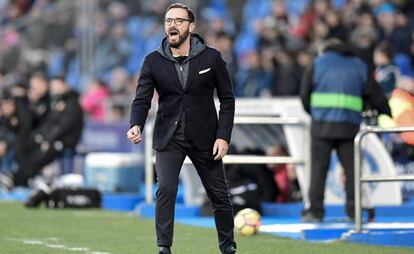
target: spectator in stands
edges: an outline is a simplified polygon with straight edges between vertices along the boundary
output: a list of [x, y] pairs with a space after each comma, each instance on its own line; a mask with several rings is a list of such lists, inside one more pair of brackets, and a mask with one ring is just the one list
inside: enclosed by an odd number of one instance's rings
[[298, 96], [299, 94], [300, 81], [301, 77], [299, 76], [300, 70], [298, 65], [294, 58], [293, 54], [285, 50], [277, 50], [272, 58], [273, 62], [273, 70], [274, 76], [276, 80], [275, 84], [271, 86], [272, 96]]
[[395, 18], [395, 27], [392, 34], [388, 39], [392, 46], [396, 54], [410, 55], [412, 51], [411, 52], [411, 48], [413, 41], [412, 34], [413, 28], [411, 24], [410, 26], [410, 21], [408, 15], [401, 11], [397, 11]]
[[15, 26], [10, 24], [4, 27], [0, 36], [0, 56], [1, 54], [0, 68], [7, 73], [13, 72], [16, 68], [19, 62], [19, 58], [21, 54], [21, 49], [19, 44], [21, 40], [20, 36]]
[[262, 49], [270, 47], [283, 47], [285, 43], [286, 39], [285, 37], [286, 35], [281, 32], [278, 27], [275, 19], [274, 18], [269, 16], [264, 19], [257, 24], [258, 40], [258, 49]]
[[109, 33], [101, 38], [101, 41], [97, 47], [96, 52], [96, 62], [98, 70], [103, 74], [107, 72], [116, 67], [120, 66], [126, 62], [131, 53], [131, 41], [126, 32], [126, 28], [124, 23], [118, 22], [109, 27]]
[[124, 101], [129, 97], [133, 97], [133, 95], [131, 95], [130, 87], [131, 79], [129, 74], [125, 68], [119, 67], [112, 70], [111, 73], [109, 85], [110, 85], [109, 90], [110, 90], [111, 98], [115, 100], [116, 101]]
[[349, 41], [352, 46], [356, 47], [358, 53], [363, 59], [366, 62], [370, 65], [372, 65], [372, 56], [375, 45], [379, 38], [379, 31], [375, 24], [375, 20], [374, 17], [369, 9], [362, 9], [361, 11], [362, 13], [357, 17], [355, 27], [349, 34]]
[[235, 92], [236, 96], [245, 97], [270, 97], [271, 93], [272, 86], [275, 85], [275, 80], [272, 73], [264, 69], [262, 65], [262, 60], [260, 55], [257, 51], [253, 51], [246, 55], [246, 66], [241, 66], [237, 74]]
[[346, 27], [351, 28], [355, 27], [356, 23], [363, 15], [363, 13], [370, 13], [371, 11], [370, 7], [369, 6], [365, 1], [357, 0], [349, 0], [351, 1], [347, 1], [346, 5], [344, 7], [342, 16], [344, 24]]
[[393, 4], [384, 2], [375, 10], [381, 34], [381, 40], [389, 42], [392, 46], [396, 54], [404, 54], [408, 55], [411, 51], [410, 48], [413, 41], [412, 36], [412, 28], [410, 27], [408, 17], [402, 12], [396, 8]]
[[[305, 48], [302, 48], [297, 52], [295, 60], [298, 66], [298, 73], [296, 74], [300, 80], [300, 84], [302, 83], [302, 79], [306, 70], [313, 60], [313, 56], [309, 49]], [[299, 89], [300, 91], [300, 86]]]
[[339, 12], [334, 9], [330, 9], [325, 14], [325, 18], [324, 18], [329, 30], [327, 38], [337, 38], [343, 41], [347, 41], [347, 31], [345, 27], [342, 22]]
[[125, 121], [126, 114], [125, 113], [125, 109], [124, 105], [114, 104], [111, 107], [111, 113], [109, 121], [117, 123], [115, 122], [121, 123]]
[[105, 121], [106, 115], [106, 107], [107, 107], [106, 103], [110, 95], [110, 92], [105, 82], [101, 80], [96, 79], [89, 83], [88, 90], [82, 95], [81, 100], [81, 104], [84, 111], [89, 118], [94, 121], [101, 122]]
[[309, 194], [310, 203], [303, 212], [302, 220], [306, 222], [321, 222], [324, 217], [324, 197], [325, 185], [332, 149], [336, 150], [340, 162], [345, 170], [346, 180], [345, 188], [346, 194], [346, 213], [350, 219], [354, 219], [354, 174], [353, 141], [355, 136], [359, 130], [361, 119], [361, 112], [365, 104], [369, 104], [381, 113], [392, 115], [385, 94], [373, 78], [366, 64], [356, 56], [356, 52], [346, 44], [337, 39], [328, 39], [319, 50], [320, 55], [316, 58], [306, 74], [301, 89], [301, 98], [304, 108], [311, 115], [311, 176]]
[[[173, 237], [175, 200], [177, 192], [178, 178], [184, 159], [188, 155], [193, 162], [209, 197], [212, 203], [221, 254], [236, 254], [236, 244], [234, 240], [234, 224], [233, 211], [227, 188], [222, 159], [227, 152], [233, 126], [234, 114], [234, 96], [231, 79], [226, 64], [219, 51], [207, 46], [204, 41], [199, 35], [194, 33], [195, 25], [195, 14], [185, 5], [176, 3], [168, 6], [164, 19], [165, 37], [162, 41], [161, 47], [147, 55], [142, 66], [135, 97], [132, 104], [130, 119], [131, 127], [126, 136], [135, 144], [139, 143], [142, 138], [141, 133], [148, 115], [155, 89], [159, 95], [157, 117], [154, 129], [154, 149], [157, 150], [155, 166], [158, 182], [156, 209], [156, 222], [157, 242], [160, 254], [170, 254]], [[214, 101], [214, 94], [216, 90], [220, 104], [220, 109], [217, 117]]]
[[39, 174], [42, 169], [51, 162], [63, 155], [66, 150], [75, 150], [76, 146], [80, 139], [83, 126], [83, 113], [78, 100], [79, 94], [68, 87], [63, 78], [59, 77], [51, 78], [50, 87], [51, 103], [50, 112], [44, 122], [42, 122], [33, 135], [37, 144], [35, 148], [25, 155], [18, 163], [18, 170], [12, 175], [11, 180], [14, 186], [27, 186], [30, 179]]
[[329, 32], [329, 28], [328, 26], [323, 19], [316, 19], [313, 24], [311, 28], [310, 33], [311, 43], [310, 41], [312, 51], [316, 53], [317, 50], [324, 41], [328, 38]]
[[397, 80], [399, 76], [399, 71], [397, 67], [393, 63], [393, 51], [390, 44], [386, 42], [383, 42], [376, 46], [374, 53], [374, 63], [376, 68], [375, 71], [375, 80], [379, 83], [389, 99], [390, 95], [391, 97], [391, 93], [395, 87]]
[[232, 78], [234, 81], [238, 70], [238, 64], [236, 55], [234, 49], [234, 44], [233, 39], [229, 34], [223, 33], [219, 33], [221, 34], [217, 34], [215, 39], [215, 44], [211, 44], [211, 46], [217, 48], [222, 54], [223, 58], [227, 63], [230, 74]]
[[33, 124], [32, 128], [35, 129], [43, 122], [44, 122], [49, 111], [50, 107], [49, 84], [46, 76], [43, 73], [37, 72], [33, 74], [32, 73], [29, 83], [28, 97], [29, 101], [29, 109], [33, 117]]

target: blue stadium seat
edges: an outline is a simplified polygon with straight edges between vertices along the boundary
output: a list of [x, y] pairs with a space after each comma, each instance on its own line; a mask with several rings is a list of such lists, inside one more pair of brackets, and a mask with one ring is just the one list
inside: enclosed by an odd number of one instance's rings
[[257, 48], [257, 37], [255, 34], [249, 33], [241, 33], [236, 40], [235, 45], [235, 49], [237, 56], [239, 56], [246, 52], [253, 50]]
[[309, 3], [309, 1], [307, 0], [291, 0], [289, 1], [285, 1], [289, 15], [298, 16], [302, 14], [306, 9]]
[[133, 16], [129, 18], [128, 17], [127, 26], [126, 24], [128, 33], [132, 40], [137, 40], [141, 35], [142, 18], [141, 18], [137, 16]]
[[334, 6], [338, 9], [343, 9], [346, 3], [346, 0], [335, 0], [333, 4], [334, 4]]
[[50, 61], [48, 67], [48, 75], [51, 76], [55, 76], [62, 75], [62, 73], [64, 73], [63, 67], [64, 63], [64, 57], [63, 53], [59, 51], [60, 52], [54, 52], [51, 54]]
[[414, 75], [410, 57], [408, 55], [401, 53], [394, 55], [394, 62], [398, 67], [400, 71], [401, 75], [408, 76], [412, 76]]
[[272, 4], [271, 1], [267, 0], [253, 0], [255, 1], [249, 0], [245, 5], [243, 11], [243, 15], [245, 19], [249, 19], [262, 18], [271, 14], [271, 8]]
[[81, 77], [80, 71], [79, 60], [76, 58], [69, 63], [69, 66], [68, 71], [66, 77], [66, 82], [73, 88], [78, 89], [76, 90], [81, 89], [81, 83], [80, 81]]

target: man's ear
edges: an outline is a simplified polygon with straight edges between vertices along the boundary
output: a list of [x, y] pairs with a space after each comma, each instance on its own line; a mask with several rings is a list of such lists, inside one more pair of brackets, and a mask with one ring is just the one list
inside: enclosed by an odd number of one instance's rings
[[193, 21], [191, 24], [190, 22], [189, 29], [190, 33], [192, 33], [195, 29], [195, 24]]

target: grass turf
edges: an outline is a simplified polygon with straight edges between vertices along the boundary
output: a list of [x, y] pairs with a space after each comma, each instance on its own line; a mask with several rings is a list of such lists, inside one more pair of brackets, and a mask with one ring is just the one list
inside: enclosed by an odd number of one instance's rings
[[[40, 254], [61, 254], [68, 253], [91, 254], [147, 254], [156, 253], [154, 224], [152, 220], [139, 219], [135, 214], [110, 212], [102, 210], [73, 210], [69, 209], [57, 210], [43, 208], [37, 209], [25, 209], [21, 203], [9, 202], [0, 202], [0, 254], [19, 254], [23, 253]], [[251, 237], [237, 237], [238, 247], [238, 254], [273, 254], [278, 253], [301, 254], [347, 254], [368, 253], [377, 254], [403, 254], [414, 253], [414, 249], [389, 247], [357, 245], [338, 242], [330, 243], [312, 243], [276, 237], [264, 234]], [[206, 254], [218, 253], [217, 240], [215, 231], [211, 229], [193, 227], [178, 224], [175, 228], [173, 254], [185, 254], [189, 253]]]

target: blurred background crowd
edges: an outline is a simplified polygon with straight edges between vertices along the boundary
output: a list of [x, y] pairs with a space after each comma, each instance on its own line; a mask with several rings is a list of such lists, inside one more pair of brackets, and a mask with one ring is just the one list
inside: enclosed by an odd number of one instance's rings
[[[145, 1], [141, 0], [0, 0], [0, 56], [1, 126], [0, 156], [6, 157], [10, 133], [21, 140], [32, 139], [43, 151], [47, 146], [38, 134], [61, 120], [62, 116], [50, 121], [49, 112], [63, 113], [68, 102], [59, 103], [65, 93], [71, 95], [64, 98], [79, 97], [79, 105], [84, 113], [85, 122], [128, 122], [130, 103], [135, 94], [136, 82], [143, 59], [147, 53], [158, 48], [164, 35], [163, 18], [166, 9], [172, 1], [166, 0]], [[197, 15], [197, 31], [211, 46], [220, 50], [228, 64], [237, 97], [265, 97], [298, 96], [303, 73], [316, 55], [319, 45], [328, 38], [338, 38], [355, 47], [360, 55], [369, 65], [376, 79], [391, 99], [395, 89], [402, 88], [410, 95], [414, 94], [413, 68], [414, 56], [413, 28], [414, 24], [414, 1], [408, 0], [192, 0], [183, 0]], [[47, 144], [54, 147], [60, 157], [64, 151], [73, 149], [79, 138], [75, 132], [72, 142], [67, 144], [57, 137]], [[15, 158], [25, 158], [29, 147], [17, 148]], [[63, 92], [54, 93], [51, 80], [65, 87]], [[65, 127], [59, 135], [65, 136], [75, 129]], [[384, 126], [396, 125], [391, 119], [384, 119]], [[23, 124], [28, 114], [32, 116], [30, 123]]]
[[[193, 0], [185, 1], [197, 14], [197, 30], [210, 45], [220, 49], [228, 63], [234, 82], [236, 95], [242, 97], [297, 96], [303, 71], [312, 60], [321, 42], [328, 38], [337, 37], [356, 47], [361, 55], [377, 72], [377, 77], [389, 94], [394, 89], [397, 74], [412, 76], [413, 44], [412, 27], [414, 23], [413, 2], [406, 0], [213, 0], [206, 1]], [[52, 0], [1, 0], [0, 5], [0, 40], [0, 89], [17, 84], [26, 85], [31, 73], [41, 72], [48, 76], [63, 76], [69, 85], [82, 94], [82, 106], [91, 119], [99, 121], [114, 121], [125, 116], [128, 99], [133, 96], [137, 77], [143, 58], [147, 53], [157, 48], [164, 34], [162, 21], [165, 9], [172, 2], [168, 0], [143, 1], [81, 0], [72, 1]], [[106, 103], [105, 109], [99, 106]]]

